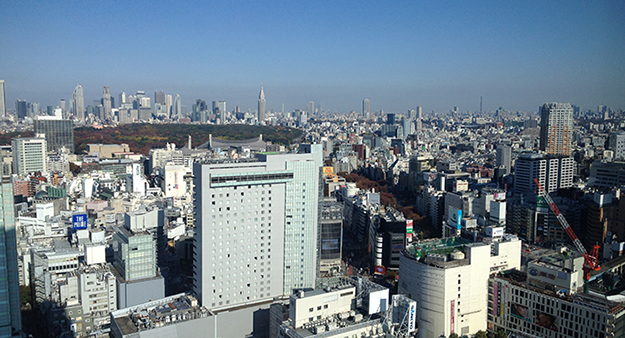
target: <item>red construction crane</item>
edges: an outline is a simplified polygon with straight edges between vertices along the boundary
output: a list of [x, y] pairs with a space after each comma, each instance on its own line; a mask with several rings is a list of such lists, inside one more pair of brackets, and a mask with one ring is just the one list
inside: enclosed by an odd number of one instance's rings
[[587, 292], [588, 288], [588, 282], [590, 278], [591, 271], [597, 271], [601, 269], [598, 263], [598, 254], [600, 246], [596, 244], [593, 247], [591, 255], [588, 253], [566, 220], [561, 213], [553, 200], [544, 189], [537, 179], [534, 179], [539, 191], [539, 196], [542, 196], [548, 204], [563, 228], [578, 250], [584, 258], [583, 272], [584, 286], [584, 291]]

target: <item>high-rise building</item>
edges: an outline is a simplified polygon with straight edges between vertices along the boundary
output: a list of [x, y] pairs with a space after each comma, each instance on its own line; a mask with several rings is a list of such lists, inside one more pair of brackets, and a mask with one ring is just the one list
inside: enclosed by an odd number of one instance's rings
[[624, 161], [625, 159], [625, 132], [620, 132], [618, 133], [614, 133], [610, 134], [608, 141], [608, 145], [609, 149], [613, 151], [615, 160]]
[[47, 151], [51, 151], [60, 149], [64, 147], [72, 153], [74, 152], [74, 137], [73, 122], [70, 120], [63, 120], [55, 117], [41, 116], [34, 121], [34, 129], [36, 134], [44, 134], [47, 145]]
[[572, 186], [575, 169], [575, 160], [571, 157], [564, 157], [540, 154], [526, 154], [520, 156], [515, 162], [514, 188], [515, 194], [520, 194], [528, 196], [535, 196], [538, 189], [533, 179], [537, 179], [548, 194], [559, 189], [567, 188]]
[[19, 175], [25, 175], [34, 172], [47, 172], [46, 159], [46, 155], [47, 147], [45, 138], [41, 135], [37, 135], [37, 137], [27, 138], [22, 138], [20, 137], [12, 139], [13, 165], [13, 173]]
[[362, 114], [364, 119], [366, 119], [370, 118], [371, 109], [370, 104], [370, 99], [368, 98], [364, 98], [363, 101]]
[[5, 82], [4, 80], [0, 80], [0, 117], [5, 117], [6, 115], [6, 101], [5, 86]]
[[195, 104], [193, 105], [192, 120], [198, 122], [205, 123], [207, 122], [208, 108], [206, 102], [200, 99], [197, 99]]
[[1, 177], [0, 214], [0, 282], [0, 310], [0, 336], [5, 337], [20, 337], [19, 333], [22, 327], [21, 320], [21, 312], [17, 250], [16, 237], [14, 208], [13, 189], [10, 177]]
[[216, 115], [216, 119], [219, 119], [219, 122], [223, 124], [225, 116], [226, 110], [226, 102], [224, 101], [214, 101], [213, 100], [212, 105], [213, 115], [214, 113]]
[[84, 102], [83, 89], [82, 87], [79, 83], [76, 87], [72, 97], [72, 112], [75, 117], [79, 120], [84, 120], [85, 118], [85, 107]]
[[61, 108], [64, 113], [67, 109], [66, 101], [63, 99], [62, 98], [59, 102], [59, 108]]
[[110, 118], [111, 116], [112, 104], [109, 86], [104, 86], [103, 89], [103, 99], [102, 101], [104, 117], [106, 118]]
[[172, 107], [172, 115], [177, 116], [181, 116], [182, 112], [182, 108], [180, 95], [178, 94], [176, 94], [176, 95], [173, 106]]
[[113, 237], [114, 262], [113, 264], [124, 280], [129, 281], [153, 277], [157, 275], [156, 254], [156, 244], [152, 234], [142, 231], [132, 231], [125, 228], [116, 228]]
[[512, 161], [511, 152], [511, 147], [503, 144], [499, 144], [497, 147], [496, 152], [496, 165], [499, 167], [503, 166], [507, 169], [507, 173], [511, 173], [511, 165]]
[[193, 168], [195, 193], [195, 220], [197, 224], [194, 240], [194, 290], [203, 305], [209, 309], [232, 307], [269, 300], [279, 296], [292, 294], [295, 290], [314, 287], [318, 262], [317, 240], [319, 224], [319, 185], [322, 154], [320, 145], [312, 145], [312, 153], [300, 154], [258, 154], [256, 159], [238, 162], [196, 162]]
[[165, 97], [165, 106], [167, 114], [167, 117], [171, 117], [172, 113], [172, 108], [173, 98], [171, 94], [167, 94]]
[[540, 138], [540, 150], [544, 151], [549, 154], [557, 155], [570, 156], [571, 152], [571, 146], [573, 123], [573, 110], [570, 103], [546, 103], [541, 107]]
[[164, 105], [165, 103], [165, 95], [163, 91], [155, 91], [154, 96], [154, 103], [156, 104], [160, 104]]
[[388, 113], [387, 115], [387, 119], [386, 124], [389, 125], [394, 125], [395, 123], [395, 114], [393, 113]]
[[265, 119], [266, 102], [263, 87], [261, 84], [261, 88], [259, 96], [258, 105], [258, 121], [259, 123], [263, 123]]
[[22, 119], [27, 117], [27, 104], [25, 100], [20, 100], [18, 99], [15, 104], [15, 108], [16, 114], [19, 119]]
[[315, 110], [315, 106], [314, 101], [309, 101], [308, 105], [307, 106], [307, 110], [308, 116], [312, 117], [314, 114]]

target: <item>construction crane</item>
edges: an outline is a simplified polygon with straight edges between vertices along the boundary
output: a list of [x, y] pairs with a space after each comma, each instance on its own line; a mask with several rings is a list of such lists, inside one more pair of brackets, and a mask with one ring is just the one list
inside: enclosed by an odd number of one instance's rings
[[583, 272], [584, 286], [584, 292], [588, 294], [588, 283], [590, 279], [590, 275], [592, 271], [599, 271], [600, 267], [598, 263], [598, 254], [600, 246], [596, 244], [593, 247], [591, 254], [588, 253], [562, 214], [553, 200], [544, 189], [537, 179], [534, 179], [539, 191], [539, 196], [543, 197], [567, 234], [578, 250], [584, 258]]

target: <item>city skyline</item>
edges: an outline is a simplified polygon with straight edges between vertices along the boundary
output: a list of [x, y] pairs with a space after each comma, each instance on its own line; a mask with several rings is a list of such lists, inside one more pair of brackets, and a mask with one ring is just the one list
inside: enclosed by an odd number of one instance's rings
[[[6, 83], [6, 102], [14, 102], [18, 99], [56, 106], [60, 99], [71, 100], [72, 89], [79, 83], [83, 86], [86, 103], [102, 97], [102, 86], [109, 86], [114, 94], [159, 88], [170, 94], [180, 94], [187, 111], [198, 97], [206, 101], [223, 100], [244, 110], [255, 110], [259, 83], [265, 85], [267, 99], [266, 110], [280, 111], [283, 103], [287, 110], [305, 109], [307, 102], [313, 101], [326, 110], [339, 112], [360, 111], [363, 97], [371, 98], [371, 111], [402, 112], [420, 105], [426, 111], [448, 111], [456, 105], [460, 111], [479, 111], [481, 95], [485, 112], [501, 107], [514, 111], [535, 111], [543, 102], [569, 102], [584, 109], [592, 109], [601, 104], [617, 109], [624, 108], [625, 71], [619, 57], [625, 49], [623, 10], [617, 1], [594, 3], [577, 2], [505, 4], [495, 2], [472, 4], [445, 3], [341, 4], [282, 4], [268, 3], [208, 4], [193, 2], [170, 6], [142, 3], [108, 5], [3, 3], [0, 13], [0, 43], [8, 48], [0, 57], [0, 72]], [[159, 53], [144, 53], [158, 46]], [[201, 19], [211, 12], [211, 22]], [[220, 45], [219, 52], [214, 54], [213, 45]], [[41, 49], [44, 53], [27, 52]]]

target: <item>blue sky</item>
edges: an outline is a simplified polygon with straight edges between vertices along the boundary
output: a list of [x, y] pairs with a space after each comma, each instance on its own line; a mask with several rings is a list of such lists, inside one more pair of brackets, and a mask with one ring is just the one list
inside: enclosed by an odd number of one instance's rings
[[188, 109], [198, 97], [206, 101], [226, 100], [230, 111], [237, 104], [242, 110], [255, 109], [260, 85], [264, 85], [268, 109], [304, 109], [310, 99], [327, 111], [360, 111], [363, 97], [371, 97], [371, 110], [402, 111], [421, 105], [425, 111], [447, 111], [457, 105], [461, 111], [478, 110], [480, 96], [484, 97], [484, 110], [494, 110], [500, 106], [511, 110], [532, 111], [546, 101], [562, 101], [593, 109], [600, 103], [625, 110], [625, 2], [619, 1], [223, 1], [5, 1], [0, 2], [0, 79], [5, 79], [8, 107], [18, 98], [47, 105], [57, 105], [60, 98], [69, 100], [76, 83], [83, 84], [86, 105], [101, 97], [103, 84], [111, 87], [111, 93], [163, 90], [169, 94], [179, 93]]

